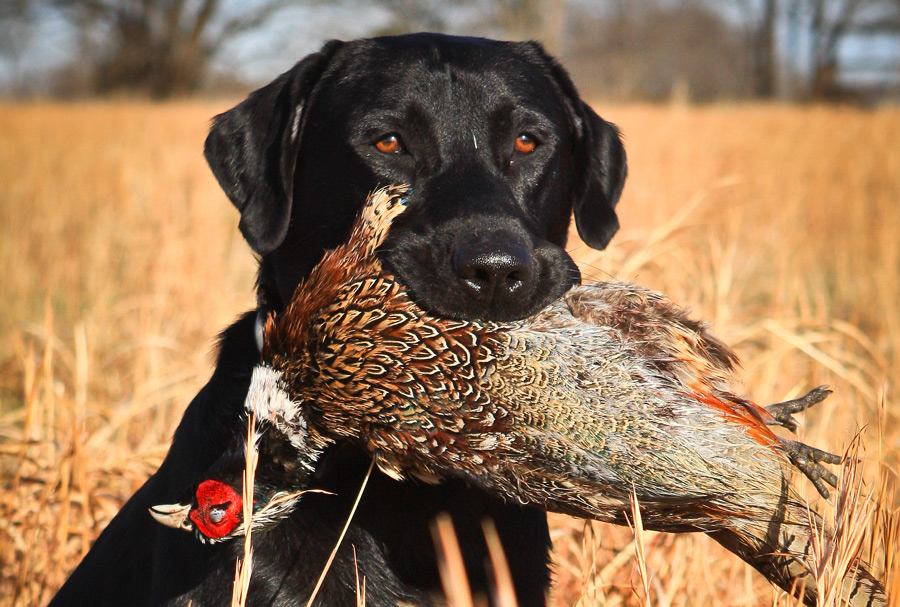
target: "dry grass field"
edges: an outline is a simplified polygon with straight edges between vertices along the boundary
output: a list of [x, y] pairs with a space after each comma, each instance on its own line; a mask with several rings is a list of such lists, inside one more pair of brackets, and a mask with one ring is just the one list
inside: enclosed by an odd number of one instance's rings
[[[236, 230], [238, 217], [205, 166], [200, 150], [210, 117], [230, 104], [192, 102], [164, 105], [121, 103], [0, 105], [0, 573], [0, 605], [44, 605], [124, 501], [160, 464], [184, 407], [210, 374], [215, 333], [253, 303], [254, 260]], [[716, 332], [742, 355], [747, 393], [763, 404], [792, 398], [819, 384], [830, 384], [836, 393], [806, 415], [802, 436], [814, 445], [839, 452], [863, 429], [864, 494], [873, 496], [863, 551], [885, 576], [897, 602], [900, 591], [900, 498], [900, 123], [900, 110], [739, 105], [731, 106], [600, 106], [601, 114], [621, 125], [632, 170], [620, 207], [622, 229], [607, 252], [592, 252], [573, 238], [569, 247], [588, 277], [628, 279], [663, 291], [715, 324]], [[633, 535], [629, 530], [553, 516], [556, 579], [554, 606], [634, 606], [791, 605], [746, 565], [704, 537], [643, 533], [647, 586], [635, 572]], [[814, 506], [827, 515], [830, 509], [807, 483], [797, 480]]]

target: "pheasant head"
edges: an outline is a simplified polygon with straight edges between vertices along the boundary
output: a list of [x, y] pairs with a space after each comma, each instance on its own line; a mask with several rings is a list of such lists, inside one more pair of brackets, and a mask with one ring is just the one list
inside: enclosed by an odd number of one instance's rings
[[150, 508], [150, 512], [154, 519], [166, 526], [192, 532], [203, 542], [215, 543], [243, 535], [243, 506], [240, 487], [215, 479], [206, 479], [198, 484], [189, 502], [159, 505]]
[[[248, 435], [244, 424], [242, 430], [235, 434], [227, 451], [213, 464], [200, 481], [194, 484], [178, 503], [157, 505], [150, 508], [151, 516], [165, 526], [191, 532], [203, 543], [217, 543], [246, 535], [247, 528], [244, 507], [244, 483], [247, 460]], [[310, 467], [305, 458], [299, 456], [295, 446], [287, 441], [278, 432], [269, 432], [265, 424], [257, 422], [252, 448], [256, 451], [257, 463], [253, 486], [252, 531], [263, 531], [273, 527], [293, 511], [309, 484]], [[258, 395], [265, 389], [256, 381], [252, 393]]]

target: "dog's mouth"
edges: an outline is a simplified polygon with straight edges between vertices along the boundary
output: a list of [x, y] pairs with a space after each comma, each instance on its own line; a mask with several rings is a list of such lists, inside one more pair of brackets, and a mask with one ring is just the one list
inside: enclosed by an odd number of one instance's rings
[[493, 248], [485, 246], [461, 253], [443, 251], [438, 247], [408, 241], [402, 237], [388, 243], [380, 253], [383, 264], [407, 289], [413, 301], [429, 314], [459, 320], [514, 321], [529, 317], [559, 298], [573, 286], [580, 282], [580, 272], [572, 259], [562, 248], [546, 242], [523, 253], [508, 246]]

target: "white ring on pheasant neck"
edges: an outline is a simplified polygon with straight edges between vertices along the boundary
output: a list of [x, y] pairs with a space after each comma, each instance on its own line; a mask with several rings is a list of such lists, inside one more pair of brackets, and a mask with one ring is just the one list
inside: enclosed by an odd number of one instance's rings
[[[284, 434], [295, 448], [302, 454], [311, 456], [312, 452], [307, 443], [308, 433], [307, 424], [299, 402], [292, 400], [284, 385], [283, 373], [265, 364], [255, 366], [251, 379], [250, 387], [245, 402], [245, 410], [248, 415], [255, 413], [258, 421], [274, 425], [276, 430]], [[313, 470], [312, 463], [300, 459], [311, 472]]]

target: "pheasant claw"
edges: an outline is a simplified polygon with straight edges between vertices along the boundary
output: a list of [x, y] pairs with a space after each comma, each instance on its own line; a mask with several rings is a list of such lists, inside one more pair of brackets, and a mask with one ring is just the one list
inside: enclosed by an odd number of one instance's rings
[[824, 467], [821, 463], [838, 464], [842, 462], [843, 458], [800, 442], [787, 439], [780, 439], [785, 450], [791, 462], [800, 469], [803, 473], [814, 485], [821, 496], [827, 500], [831, 495], [825, 483], [833, 487], [837, 486], [837, 476]]
[[819, 386], [800, 398], [770, 405], [765, 408], [775, 419], [780, 425], [795, 433], [799, 425], [798, 421], [792, 417], [792, 414], [799, 412], [811, 407], [827, 398], [833, 392], [826, 386]]

